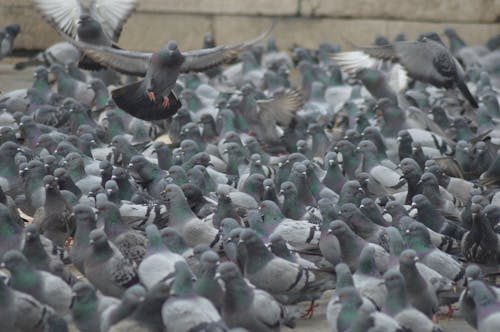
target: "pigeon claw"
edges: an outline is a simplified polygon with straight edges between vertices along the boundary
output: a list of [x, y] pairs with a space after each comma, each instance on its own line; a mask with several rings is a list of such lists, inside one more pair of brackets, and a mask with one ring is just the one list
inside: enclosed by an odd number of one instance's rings
[[148, 96], [149, 100], [153, 102], [156, 101], [156, 97], [154, 92], [153, 91], [149, 91], [151, 92], [148, 92]]
[[168, 97], [163, 97], [162, 105], [165, 109], [166, 108], [168, 107], [170, 102]]
[[315, 304], [315, 301], [313, 300], [310, 305], [308, 309], [306, 310], [305, 314], [300, 317], [303, 319], [311, 319], [313, 317], [314, 313], [314, 309], [319, 306], [319, 304]]

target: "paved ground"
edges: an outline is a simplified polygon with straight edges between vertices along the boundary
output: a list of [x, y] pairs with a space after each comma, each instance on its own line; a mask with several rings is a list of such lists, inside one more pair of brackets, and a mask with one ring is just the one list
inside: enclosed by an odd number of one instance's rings
[[[31, 86], [32, 74], [32, 69], [28, 69], [23, 71], [17, 71], [13, 70], [13, 64], [20, 60], [11, 58], [9, 59], [4, 59], [0, 64], [0, 90], [4, 93], [16, 89], [26, 88]], [[320, 306], [315, 310], [315, 314], [313, 318], [308, 320], [303, 319], [297, 320], [297, 325], [295, 329], [283, 329], [283, 331], [288, 332], [294, 331], [295, 332], [322, 332], [331, 331], [325, 317], [325, 313], [326, 305], [332, 293], [326, 293], [320, 302]], [[455, 332], [470, 332], [475, 330], [466, 323], [459, 317], [457, 316], [450, 319], [446, 317], [441, 317], [440, 324], [446, 331]], [[307, 307], [308, 303], [303, 305]]]

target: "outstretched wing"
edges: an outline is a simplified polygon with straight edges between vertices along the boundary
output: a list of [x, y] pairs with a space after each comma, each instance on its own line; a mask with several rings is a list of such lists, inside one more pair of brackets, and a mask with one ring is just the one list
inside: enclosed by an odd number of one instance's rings
[[212, 48], [184, 52], [185, 60], [180, 69], [181, 72], [198, 71], [203, 71], [210, 68], [232, 60], [239, 56], [239, 54], [257, 44], [266, 38], [272, 31], [276, 24], [275, 20], [269, 29], [254, 39], [239, 44], [229, 45], [225, 45]]
[[77, 22], [83, 10], [81, 2], [78, 0], [33, 0], [35, 5], [42, 15], [47, 21], [50, 24], [57, 30], [59, 30], [72, 37], [76, 37]]
[[90, 44], [81, 41], [77, 41], [64, 34], [60, 35], [67, 41], [75, 46], [87, 56], [96, 62], [104, 66], [115, 70], [124, 74], [138, 76], [145, 76], [150, 63], [150, 60], [153, 53], [129, 51], [110, 47]]
[[303, 104], [303, 100], [301, 94], [298, 90], [292, 90], [291, 89], [275, 94], [272, 98], [264, 100], [258, 100], [258, 115], [261, 122], [268, 124], [278, 124], [287, 127], [295, 116], [296, 112], [300, 110]]
[[95, 18], [101, 25], [106, 35], [114, 41], [117, 41], [121, 33], [123, 26], [137, 6], [137, 0], [91, 0], [90, 7], [91, 16]]

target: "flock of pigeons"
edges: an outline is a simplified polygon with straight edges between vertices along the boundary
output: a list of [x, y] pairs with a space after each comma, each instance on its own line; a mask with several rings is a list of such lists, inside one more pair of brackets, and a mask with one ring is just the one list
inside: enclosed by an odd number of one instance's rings
[[[68, 331], [70, 325], [82, 332], [131, 331], [278, 331], [302, 315], [312, 317], [316, 301], [329, 289], [335, 289], [327, 307], [326, 319], [333, 331], [397, 331], [442, 332], [435, 316], [440, 306], [448, 306], [451, 315], [457, 304], [465, 321], [482, 332], [498, 331], [500, 324], [500, 289], [495, 286], [500, 250], [500, 166], [499, 143], [500, 34], [492, 37], [485, 46], [468, 47], [452, 28], [445, 31], [450, 47], [445, 46], [436, 32], [423, 35], [413, 42], [400, 33], [393, 44], [380, 35], [373, 46], [342, 53], [339, 46], [323, 42], [316, 51], [294, 46], [292, 55], [277, 48], [270, 29], [252, 41], [218, 47], [208, 33], [200, 50], [182, 53], [174, 40], [156, 53], [127, 52], [116, 45], [123, 25], [136, 6], [136, 0], [92, 0], [88, 10], [77, 0], [34, 0], [34, 4], [65, 40], [15, 67], [21, 69], [37, 64], [31, 88], [6, 92], [0, 97], [0, 331]], [[10, 53], [20, 26], [10, 25], [0, 31], [0, 58]], [[297, 302], [310, 301], [308, 312], [299, 312]], [[267, 38], [267, 47], [257, 45]], [[298, 81], [290, 79], [298, 71]]]

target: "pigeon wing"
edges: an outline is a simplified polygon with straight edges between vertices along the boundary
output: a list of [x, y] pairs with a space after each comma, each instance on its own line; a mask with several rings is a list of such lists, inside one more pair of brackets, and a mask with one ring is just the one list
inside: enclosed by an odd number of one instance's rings
[[150, 61], [153, 53], [129, 51], [106, 46], [93, 45], [81, 41], [77, 41], [71, 38], [67, 35], [59, 31], [61, 36], [68, 42], [72, 44], [86, 55], [96, 62], [104, 66], [115, 70], [124, 74], [138, 76], [145, 76], [150, 64]]
[[262, 41], [272, 32], [276, 24], [274, 21], [272, 27], [257, 37], [251, 40], [242, 43], [230, 45], [224, 45], [212, 48], [189, 51], [183, 53], [185, 60], [180, 69], [182, 72], [199, 71], [203, 71], [210, 68], [230, 61], [238, 57], [241, 53]]
[[33, 0], [36, 7], [48, 23], [52, 25], [56, 30], [61, 31], [74, 38], [76, 36], [77, 22], [83, 10], [81, 2], [78, 0]]
[[300, 110], [303, 104], [301, 93], [297, 90], [290, 89], [276, 94], [271, 98], [263, 100], [258, 100], [258, 115], [261, 122], [268, 124], [278, 124], [287, 127], [295, 116], [296, 112]]
[[137, 6], [137, 0], [91, 0], [90, 5], [90, 10], [91, 14], [101, 25], [106, 35], [115, 42], [119, 39], [123, 26]]

